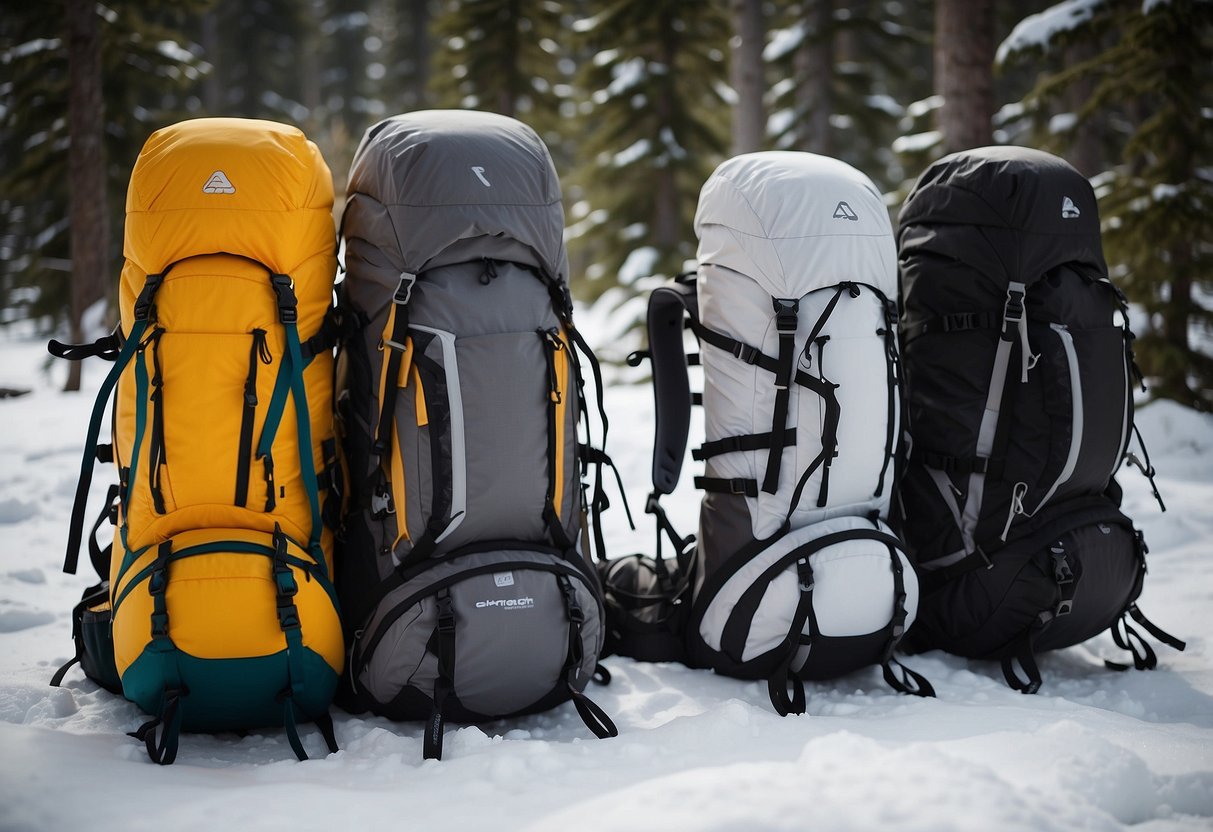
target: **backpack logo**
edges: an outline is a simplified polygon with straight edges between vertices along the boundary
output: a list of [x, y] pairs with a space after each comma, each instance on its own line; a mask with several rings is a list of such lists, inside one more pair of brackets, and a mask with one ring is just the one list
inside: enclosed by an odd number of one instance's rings
[[840, 201], [837, 205], [833, 214], [833, 219], [844, 219], [854, 221], [858, 221], [858, 216], [849, 205], [846, 201]]
[[1063, 197], [1061, 212], [1061, 218], [1068, 219], [1078, 218], [1081, 213], [1079, 209], [1069, 196]]
[[491, 187], [491, 184], [484, 175], [485, 168], [481, 166], [471, 166], [471, 170], [485, 187]]
[[494, 576], [495, 585], [500, 588], [514, 585], [514, 577], [512, 572], [505, 572], [501, 573], [496, 573]]
[[211, 194], [235, 194], [235, 188], [224, 172], [220, 170], [216, 170], [211, 175], [203, 187], [203, 192]]
[[493, 599], [477, 601], [474, 606], [478, 609], [497, 608], [512, 609], [532, 609], [536, 606], [533, 598], [528, 596], [519, 598], [507, 599]]

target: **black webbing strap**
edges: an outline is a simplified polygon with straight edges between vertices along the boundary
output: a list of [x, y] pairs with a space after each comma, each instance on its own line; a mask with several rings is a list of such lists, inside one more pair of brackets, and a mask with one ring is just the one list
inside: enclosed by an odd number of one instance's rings
[[1166, 508], [1156, 484], [1155, 479], [1156, 472], [1152, 464], [1146, 447], [1138, 426], [1134, 422], [1133, 430], [1142, 451], [1144, 462], [1131, 452], [1126, 452], [1125, 457], [1129, 463], [1138, 468], [1147, 478], [1150, 484], [1154, 497], [1158, 503], [1161, 511], [1165, 512]]
[[[692, 450], [692, 457], [697, 461], [702, 461], [712, 457], [728, 453], [759, 450], [772, 447], [772, 435], [769, 431], [764, 433], [751, 434], [728, 437], [703, 443], [700, 447]], [[784, 431], [782, 444], [785, 448], [796, 445], [797, 429], [789, 428]]]
[[[1019, 637], [1002, 659], [1001, 664], [1005, 680], [1011, 688], [1025, 694], [1035, 694], [1043, 683], [1034, 652], [1034, 642], [1036, 634], [1042, 629], [1047, 619], [1047, 613], [1042, 613], [1040, 617]], [[1016, 663], [1019, 667], [1019, 671], [1016, 670]]]
[[800, 598], [790, 624], [788, 634], [783, 645], [786, 655], [768, 681], [768, 691], [773, 707], [780, 716], [805, 713], [807, 703], [806, 694], [803, 682], [792, 670], [791, 666], [802, 644], [804, 626], [811, 615], [814, 619], [810, 637], [817, 632], [812, 601], [814, 586], [813, 574], [808, 555], [797, 561]]
[[876, 488], [873, 493], [873, 497], [879, 498], [883, 492], [890, 463], [898, 452], [895, 430], [895, 423], [899, 411], [900, 381], [899, 361], [895, 329], [896, 323], [896, 306], [884, 299], [885, 319], [885, 326], [876, 331], [884, 340], [886, 364], [886, 437], [885, 452]]
[[[908, 612], [906, 608], [907, 597], [904, 580], [904, 568], [897, 548], [885, 540], [890, 557], [894, 583], [894, 606], [893, 613], [889, 626], [889, 639], [880, 663], [884, 680], [889, 686], [900, 693], [934, 698], [935, 694], [933, 687], [925, 677], [902, 664], [894, 656], [894, 650], [904, 634]], [[894, 665], [899, 672], [894, 672]]]
[[372, 453], [383, 459], [390, 449], [395, 406], [398, 392], [398, 375], [408, 336], [408, 306], [417, 275], [404, 271], [392, 299], [392, 326], [383, 341], [387, 364], [384, 380], [383, 401], [377, 424], [376, 438], [372, 446]]
[[136, 301], [134, 311], [134, 323], [98, 393], [89, 422], [81, 468], [69, 523], [69, 534], [64, 563], [63, 571], [72, 575], [76, 572], [81, 542], [84, 530], [84, 518], [87, 507], [88, 494], [91, 484], [101, 426], [109, 400], [121, 374], [138, 348], [147, 325], [155, 292], [164, 280], [164, 273], [147, 276], [145, 284]]
[[104, 504], [89, 532], [87, 538], [91, 562], [98, 575], [103, 581], [109, 578], [113, 545], [111, 540], [103, 549], [96, 540], [96, 534], [104, 522], [108, 520], [116, 524], [116, 514], [120, 488], [118, 484], [111, 484], [108, 489]]
[[[1139, 670], [1154, 669], [1157, 665], [1157, 657], [1155, 651], [1134, 628], [1125, 621], [1125, 615], [1129, 616], [1151, 635], [1176, 650], [1183, 651], [1186, 647], [1186, 643], [1163, 630], [1147, 619], [1134, 602], [1129, 605], [1112, 626], [1111, 631], [1115, 643], [1122, 649], [1129, 651], [1133, 657], [1132, 667]], [[1127, 670], [1131, 666], [1105, 660], [1106, 667], [1115, 670]]]
[[925, 334], [947, 332], [956, 332], [983, 329], [1000, 329], [1002, 325], [1002, 316], [995, 312], [986, 311], [984, 312], [956, 312], [932, 317], [916, 325], [907, 328], [903, 333], [905, 344]]
[[[772, 416], [771, 439], [762, 487], [763, 492], [774, 494], [778, 489], [778, 482], [782, 464], [783, 438], [786, 429], [791, 383], [796, 361], [795, 350], [795, 337], [798, 324], [799, 301], [795, 299], [771, 298], [775, 315], [779, 346], [774, 383], [776, 394]], [[828, 306], [822, 317], [827, 316], [831, 310]], [[837, 296], [830, 303], [836, 302]]]
[[747, 497], [756, 498], [759, 493], [757, 480], [750, 478], [721, 478], [701, 476], [695, 476], [693, 482], [695, 487], [706, 492], [733, 494], [742, 494]]
[[909, 452], [909, 459], [930, 468], [934, 468], [948, 474], [960, 474], [965, 475], [975, 473], [987, 474], [994, 477], [1000, 476], [1002, 465], [989, 458], [975, 457], [958, 457], [935, 452], [914, 445]]
[[[566, 575], [557, 575], [569, 623], [569, 642], [564, 673], [564, 678], [573, 704], [584, 723], [598, 739], [604, 739], [618, 736], [618, 729], [604, 710], [584, 694], [583, 690], [588, 680], [583, 680], [584, 649], [582, 639], [582, 630], [585, 618], [572, 583]], [[591, 676], [596, 675], [600, 665], [596, 664], [595, 671]]]
[[150, 380], [151, 390], [149, 400], [153, 404], [151, 433], [149, 443], [149, 475], [150, 491], [156, 513], [163, 515], [167, 512], [162, 487], [162, 469], [167, 463], [165, 443], [164, 390], [163, 372], [159, 350], [159, 342], [165, 331], [162, 327], [156, 327], [147, 340], [146, 347], [151, 349], [153, 372]]
[[127, 734], [144, 743], [149, 759], [160, 765], [169, 765], [174, 762], [178, 751], [178, 743], [182, 721], [181, 702], [184, 692], [179, 689], [166, 689], [159, 715], [141, 725], [136, 731]]
[[122, 346], [122, 337], [119, 329], [115, 329], [112, 333], [88, 344], [66, 344], [54, 339], [50, 340], [48, 344], [48, 351], [53, 357], [74, 361], [82, 360], [93, 357], [99, 357], [108, 361], [116, 361]]
[[301, 343], [300, 351], [305, 365], [309, 364], [315, 356], [325, 352], [330, 352], [339, 343], [366, 325], [367, 321], [363, 314], [339, 304], [328, 309], [318, 330], [314, 335]]
[[449, 589], [444, 587], [436, 597], [438, 613], [437, 628], [437, 676], [435, 683], [433, 703], [423, 739], [423, 759], [441, 759], [443, 745], [446, 701], [454, 689], [455, 653], [455, 635], [456, 621]]

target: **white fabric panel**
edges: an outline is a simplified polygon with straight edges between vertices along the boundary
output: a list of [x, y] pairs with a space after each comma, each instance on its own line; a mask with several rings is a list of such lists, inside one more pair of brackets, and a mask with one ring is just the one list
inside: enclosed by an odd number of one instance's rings
[[[840, 386], [835, 392], [841, 408], [838, 455], [833, 461], [826, 508], [816, 507], [824, 468], [819, 468], [809, 479], [792, 519], [793, 525], [807, 525], [842, 513], [865, 514], [873, 509], [887, 515], [892, 476], [890, 465], [882, 495], [874, 494], [886, 453], [889, 395], [899, 407], [895, 391], [889, 391], [884, 340], [876, 331], [884, 325], [884, 309], [876, 294], [864, 286], [855, 299], [845, 291], [819, 334], [830, 337], [824, 348], [824, 377]], [[705, 432], [707, 440], [770, 431], [776, 393], [773, 374], [739, 360], [731, 354], [705, 344], [703, 348]], [[770, 296], [754, 280], [726, 269], [707, 265], [700, 268], [699, 291], [703, 324], [777, 356], [778, 342]], [[807, 388], [792, 385], [787, 426], [797, 428], [797, 445], [784, 448], [778, 490], [746, 499], [756, 539], [773, 535], [784, 522], [798, 479], [820, 453], [826, 410], [822, 397]], [[801, 298], [795, 344], [799, 370], [821, 377], [818, 347], [811, 348], [811, 359], [804, 354], [808, 336], [837, 291], [826, 287]], [[769, 451], [763, 450], [720, 455], [707, 461], [708, 476], [763, 480]]]
[[[895, 248], [887, 212], [876, 190], [865, 176], [839, 160], [798, 152], [767, 152], [741, 155], [722, 164], [703, 187], [696, 219], [700, 264], [698, 290], [701, 322], [774, 357], [779, 351], [771, 297], [800, 300], [796, 346], [800, 369], [819, 375], [816, 346], [809, 366], [804, 354], [807, 336], [835, 293], [833, 286], [842, 281], [869, 284], [893, 300], [897, 293]], [[817, 471], [806, 485], [792, 524], [809, 524], [842, 514], [864, 514], [874, 509], [887, 515], [892, 472], [887, 472], [884, 494], [874, 495], [886, 448], [889, 392], [883, 339], [875, 333], [884, 323], [884, 311], [875, 294], [863, 287], [859, 298], [843, 296], [820, 334], [831, 337], [825, 348], [825, 377], [843, 386], [836, 392], [842, 407], [838, 457], [833, 460], [827, 507], [816, 507], [823, 471]], [[774, 376], [707, 344], [703, 351], [706, 440], [771, 431], [775, 397]], [[797, 445], [784, 449], [777, 493], [746, 499], [756, 539], [769, 537], [783, 524], [797, 480], [820, 452], [825, 408], [818, 394], [793, 385], [787, 426], [798, 428]], [[708, 461], [707, 476], [763, 480], [768, 456], [767, 450], [720, 455]]]
[[[813, 603], [821, 635], [840, 637], [868, 635], [888, 625], [893, 613], [893, 574], [887, 546], [881, 542], [859, 539], [832, 545], [809, 557], [814, 576]], [[766, 569], [798, 547], [823, 536], [846, 530], [877, 531], [869, 520], [846, 515], [794, 530], [760, 553], [729, 578], [709, 604], [700, 623], [700, 635], [708, 646], [719, 651], [723, 629], [738, 600]], [[743, 659], [747, 661], [777, 647], [786, 637], [800, 597], [796, 565], [792, 562], [769, 584], [751, 624]], [[915, 618], [918, 601], [918, 581], [910, 564], [902, 552], [897, 554], [902, 561], [908, 628]], [[879, 521], [879, 532], [893, 534], [885, 524]]]
[[814, 289], [851, 279], [870, 283], [892, 298], [897, 289], [895, 244], [887, 210], [877, 189], [866, 176], [840, 160], [801, 152], [771, 151], [740, 155], [721, 164], [703, 186], [695, 219], [699, 262], [719, 265], [752, 277], [769, 296], [789, 298], [801, 296]]

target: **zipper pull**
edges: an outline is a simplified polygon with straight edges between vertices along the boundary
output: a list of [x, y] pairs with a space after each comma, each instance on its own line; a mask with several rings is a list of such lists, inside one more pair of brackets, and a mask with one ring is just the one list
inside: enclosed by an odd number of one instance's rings
[[554, 328], [543, 329], [539, 328], [537, 332], [547, 347], [545, 354], [547, 362], [549, 385], [549, 396], [552, 403], [559, 404], [562, 397], [557, 376], [554, 357], [556, 353], [563, 349], [564, 345], [559, 336], [558, 331]]
[[479, 283], [486, 286], [499, 276], [496, 267], [496, 261], [491, 258], [486, 257], [482, 259], [484, 263], [484, 269], [479, 278]]

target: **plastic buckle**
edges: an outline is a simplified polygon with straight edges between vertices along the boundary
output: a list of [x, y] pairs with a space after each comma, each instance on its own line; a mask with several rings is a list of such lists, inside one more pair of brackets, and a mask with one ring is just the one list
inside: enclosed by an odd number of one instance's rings
[[296, 323], [298, 318], [297, 309], [297, 298], [294, 292], [292, 279], [289, 275], [274, 273], [270, 276], [271, 286], [276, 296], [280, 322], [287, 324]]
[[410, 302], [412, 290], [417, 278], [416, 274], [408, 272], [401, 272], [400, 281], [393, 296], [393, 303], [400, 305], [406, 305]]
[[168, 618], [167, 613], [153, 613], [151, 616], [151, 633], [153, 637], [163, 637], [168, 635]]
[[742, 478], [735, 478], [730, 480], [729, 481], [730, 494], [746, 494], [746, 481]]
[[738, 359], [749, 365], [756, 364], [758, 357], [761, 353], [758, 349], [747, 344], [736, 342], [731, 353]]
[[166, 569], [162, 566], [153, 569], [149, 578], [148, 584], [149, 594], [156, 595], [165, 592], [167, 584]]
[[797, 318], [799, 307], [799, 301], [795, 299], [788, 299], [772, 298], [773, 308], [776, 314], [776, 320], [777, 330], [781, 332], [791, 332], [797, 329]]
[[279, 620], [280, 626], [283, 630], [294, 629], [299, 629], [301, 626], [297, 608], [290, 598], [280, 596], [277, 601], [277, 615]]
[[134, 304], [134, 317], [135, 321], [148, 320], [154, 294], [164, 279], [164, 273], [147, 275], [145, 285], [141, 290]]
[[283, 564], [276, 564], [273, 571], [274, 577], [279, 599], [288, 599], [294, 596], [298, 593], [298, 585], [289, 567]]

